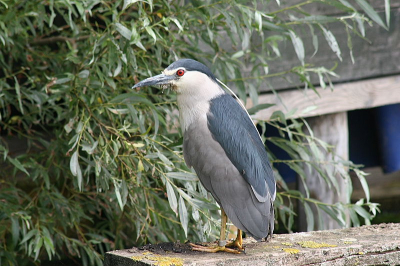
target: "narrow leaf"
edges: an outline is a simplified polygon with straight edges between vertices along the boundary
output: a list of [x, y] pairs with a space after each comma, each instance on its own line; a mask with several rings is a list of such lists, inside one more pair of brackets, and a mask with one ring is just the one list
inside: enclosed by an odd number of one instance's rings
[[123, 210], [124, 204], [123, 204], [121, 195], [120, 190], [120, 186], [121, 186], [116, 179], [115, 181], [114, 179], [114, 184], [115, 192], [117, 199], [119, 205], [121, 210]]
[[52, 257], [55, 253], [54, 245], [52, 239], [50, 235], [50, 233], [46, 227], [43, 227], [42, 229], [44, 244], [45, 248], [49, 258], [50, 261]]
[[78, 154], [76, 150], [71, 157], [70, 164], [70, 168], [71, 172], [75, 177], [77, 174], [77, 167], [79, 167], [78, 162]]
[[304, 201], [304, 208], [306, 216], [307, 226], [307, 231], [309, 232], [314, 230], [314, 215], [312, 210], [308, 203]]
[[89, 70], [85, 70], [81, 71], [78, 75], [78, 77], [84, 79], [88, 78], [90, 73]]
[[356, 0], [357, 3], [371, 19], [377, 23], [377, 24], [386, 29], [388, 29], [377, 12], [364, 0]]
[[350, 216], [350, 218], [352, 222], [354, 227], [358, 227], [360, 226], [360, 222], [358, 217], [356, 213], [353, 209], [349, 209], [348, 211]]
[[241, 50], [235, 53], [231, 56], [232, 59], [236, 59], [242, 57], [244, 55], [244, 51]]
[[183, 199], [181, 195], [179, 198], [179, 215], [181, 223], [185, 233], [186, 238], [187, 237], [188, 227], [188, 214], [187, 209], [186, 207]]
[[305, 52], [303, 43], [300, 37], [297, 36], [294, 31], [290, 30], [289, 31], [289, 35], [292, 41], [293, 45], [294, 48], [298, 58], [302, 64], [303, 66], [304, 64]]
[[198, 181], [198, 179], [196, 175], [192, 173], [176, 172], [170, 172], [166, 174], [167, 176], [167, 177], [180, 180], [187, 181]]
[[262, 16], [260, 12], [259, 11], [255, 11], [255, 21], [258, 27], [258, 31], [261, 31], [262, 29]]
[[284, 124], [286, 124], [286, 119], [285, 115], [282, 111], [278, 110], [279, 111], [276, 111], [272, 114], [270, 118], [271, 120], [276, 119], [280, 122]]
[[246, 29], [243, 33], [242, 44], [242, 50], [244, 50], [248, 49], [250, 42], [250, 37], [251, 37], [249, 32]]
[[339, 223], [340, 226], [343, 227], [345, 226], [345, 224], [342, 219], [340, 219], [339, 215], [332, 210], [331, 207], [326, 206], [321, 204], [322, 205], [319, 205], [320, 208], [332, 218]]
[[132, 4], [136, 2], [138, 2], [138, 0], [124, 0], [123, 9], [124, 10]]
[[151, 27], [145, 27], [145, 29], [147, 32], [153, 39], [154, 40], [153, 44], [155, 44], [157, 40], [156, 34], [155, 33]]
[[342, 61], [341, 52], [340, 48], [337, 42], [335, 37], [332, 33], [332, 32], [328, 30], [324, 27], [321, 24], [320, 26], [323, 31], [324, 36], [333, 52], [335, 53], [340, 60], [341, 61]]
[[313, 106], [309, 106], [305, 108], [305, 109], [301, 111], [301, 114], [306, 114], [315, 110], [319, 107], [318, 106], [312, 105]]
[[362, 36], [365, 37], [365, 30], [364, 23], [364, 19], [360, 17], [356, 17], [355, 19], [358, 25], [359, 30]]
[[158, 159], [159, 157], [161, 161], [168, 166], [173, 166], [173, 164], [166, 156], [159, 152], [157, 153]]
[[169, 182], [166, 182], [166, 186], [168, 201], [171, 208], [175, 213], [176, 215], [178, 214], [177, 211], [178, 205], [176, 196], [174, 190], [172, 186]]
[[29, 174], [25, 168], [19, 161], [18, 159], [10, 158], [12, 157], [7, 157], [7, 158], [15, 167], [29, 176]]
[[20, 111], [23, 115], [24, 114], [24, 110], [23, 108], [21, 95], [19, 83], [16, 77], [14, 75], [15, 84], [15, 88], [18, 100]]
[[116, 22], [118, 23], [115, 23], [116, 30], [125, 38], [128, 40], [131, 40], [132, 34], [132, 32], [126, 27], [120, 23]]
[[385, 0], [385, 10], [386, 24], [389, 29], [390, 23], [390, 11], [391, 7], [390, 4], [390, 0]]
[[347, 41], [347, 45], [349, 49], [350, 57], [353, 64], [355, 63], [354, 57], [353, 55], [353, 51], [352, 36], [350, 34], [349, 27], [346, 27]]
[[157, 134], [159, 129], [159, 127], [160, 123], [158, 114], [156, 110], [155, 109], [151, 109], [152, 115], [153, 113], [154, 125], [154, 139]]
[[142, 172], [144, 170], [144, 166], [142, 160], [139, 160], [138, 164], [138, 168], [137, 166], [139, 172]]
[[82, 150], [85, 151], [89, 154], [93, 154], [93, 153], [95, 150], [98, 144], [98, 141], [93, 142], [95, 143], [89, 145], [85, 144], [82, 144]]
[[359, 215], [364, 218], [364, 219], [369, 220], [372, 218], [370, 213], [367, 212], [362, 206], [358, 205], [354, 205], [354, 209], [357, 213]]
[[114, 71], [113, 76], [114, 77], [118, 76], [120, 73], [122, 69], [122, 64], [120, 59], [118, 57], [117, 62], [118, 60], [117, 65], [117, 66]]
[[14, 248], [16, 248], [19, 238], [20, 232], [20, 228], [18, 219], [15, 217], [11, 217], [11, 224], [12, 240], [12, 244]]
[[272, 104], [267, 103], [263, 104], [259, 104], [250, 108], [247, 110], [250, 115], [252, 115], [256, 113], [261, 110], [266, 109], [275, 105], [276, 104]]
[[67, 78], [59, 78], [56, 80], [56, 84], [63, 84], [68, 82], [72, 80], [71, 79], [70, 77], [65, 77]]
[[78, 151], [75, 151], [71, 157], [70, 164], [70, 169], [72, 174], [77, 177], [78, 185], [80, 191], [82, 191], [82, 184], [83, 182], [81, 169], [78, 160], [78, 155], [79, 157]]
[[366, 198], [367, 202], [371, 201], [370, 200], [370, 193], [368, 184], [362, 171], [356, 170], [355, 171], [364, 191]]
[[318, 229], [316, 230], [325, 230], [324, 221], [324, 216], [323, 218], [322, 213], [320, 209], [317, 204], [315, 204], [318, 216]]
[[310, 56], [313, 57], [318, 51], [319, 44], [318, 42], [318, 38], [317, 34], [314, 33], [314, 28], [310, 23], [309, 26], [312, 38], [312, 42], [314, 49], [314, 53]]
[[36, 261], [40, 253], [41, 249], [43, 245], [43, 239], [39, 234], [37, 235], [36, 235], [34, 252], [35, 254], [35, 258], [34, 258]]
[[293, 17], [292, 16], [291, 21], [299, 21], [315, 23], [329, 23], [333, 22], [338, 21], [338, 19], [334, 17], [327, 16], [321, 15], [313, 15], [304, 17], [300, 18], [297, 18]]
[[183, 28], [180, 22], [175, 18], [170, 18], [176, 25], [178, 27], [179, 31], [178, 33], [179, 33], [184, 30], [183, 29]]
[[25, 236], [20, 243], [21, 244], [25, 243], [27, 241], [32, 238], [36, 233], [37, 235], [38, 230], [36, 229], [32, 229], [34, 230], [29, 231]]

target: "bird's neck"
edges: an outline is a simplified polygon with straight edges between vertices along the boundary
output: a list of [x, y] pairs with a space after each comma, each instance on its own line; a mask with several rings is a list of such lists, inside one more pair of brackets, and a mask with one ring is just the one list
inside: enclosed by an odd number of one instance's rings
[[221, 95], [225, 93], [217, 84], [205, 84], [209, 86], [196, 86], [196, 88], [190, 89], [185, 89], [178, 92], [177, 97], [177, 103], [179, 108], [181, 128], [184, 133], [190, 125], [194, 123], [200, 119], [207, 119], [207, 114], [209, 110], [210, 104], [210, 100]]
[[184, 133], [192, 123], [196, 123], [200, 119], [206, 119], [206, 116], [210, 106], [208, 102], [197, 102], [192, 104], [188, 104], [187, 102], [179, 104], [179, 100], [178, 99], [179, 112], [181, 128], [182, 128], [182, 132]]

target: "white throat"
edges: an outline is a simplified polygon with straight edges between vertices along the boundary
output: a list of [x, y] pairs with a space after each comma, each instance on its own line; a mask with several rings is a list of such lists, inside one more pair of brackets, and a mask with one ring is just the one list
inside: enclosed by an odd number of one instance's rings
[[223, 89], [215, 82], [206, 75], [199, 72], [187, 72], [184, 78], [176, 82], [177, 100], [180, 116], [180, 120], [182, 131], [185, 132], [190, 125], [200, 119], [207, 119], [207, 113], [209, 110], [210, 105], [209, 103], [211, 99], [225, 93]]

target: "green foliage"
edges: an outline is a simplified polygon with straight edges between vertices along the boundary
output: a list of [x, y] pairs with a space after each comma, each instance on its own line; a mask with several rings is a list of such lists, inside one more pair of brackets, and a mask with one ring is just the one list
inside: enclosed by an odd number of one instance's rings
[[[194, 58], [207, 63], [221, 80], [235, 87], [241, 99], [245, 100], [247, 94], [257, 103], [259, 83], [269, 77], [296, 74], [305, 87], [315, 88], [309, 77], [316, 74], [323, 88], [334, 72], [321, 66], [307, 65], [310, 55], [306, 54], [300, 31], [311, 30], [315, 54], [319, 45], [328, 45], [341, 61], [344, 56], [327, 24], [338, 21], [349, 38], [348, 47], [354, 34], [365, 38], [364, 23], [374, 21], [383, 27], [387, 26], [365, 0], [356, 1], [366, 15], [357, 11], [355, 6], [343, 0], [309, 1], [268, 11], [269, 4], [243, 1], [149, 1], [118, 0], [112, 1], [86, 0], [31, 1], [2, 0], [0, 5], [0, 153], [2, 161], [0, 171], [0, 263], [7, 265], [21, 265], [48, 259], [77, 258], [85, 265], [101, 265], [104, 252], [152, 242], [176, 240], [210, 240], [218, 233], [218, 208], [183, 161], [181, 133], [177, 127], [175, 96], [152, 88], [136, 91], [129, 89], [139, 80], [158, 73], [177, 58]], [[276, 200], [277, 215], [286, 229], [291, 232], [295, 215], [294, 200], [304, 203], [311, 230], [313, 221], [310, 205], [314, 205], [345, 226], [345, 213], [349, 212], [353, 225], [359, 225], [360, 216], [367, 224], [376, 213], [377, 206], [369, 201], [368, 186], [361, 171], [350, 162], [337, 159], [333, 154], [327, 162], [320, 151], [332, 152], [328, 145], [302, 131], [306, 122], [293, 120], [289, 124], [290, 113], [276, 112], [268, 122], [290, 138], [266, 138], [283, 149], [293, 158], [285, 162], [305, 180], [304, 165], [316, 170], [332, 188], [336, 188], [336, 174], [348, 180], [348, 170], [356, 170], [366, 193], [366, 199], [353, 204], [339, 202], [334, 205], [324, 204], [296, 191], [289, 190], [282, 178], [277, 174], [280, 190]], [[269, 73], [268, 63], [279, 58], [285, 43], [292, 43], [300, 65], [279, 73]], [[330, 6], [341, 11], [341, 16], [310, 15], [306, 10], [314, 2]], [[328, 43], [319, 44], [316, 31], [321, 32]], [[20, 153], [16, 148], [15, 141], [27, 144]], [[251, 65], [250, 76], [243, 75], [241, 70]], [[389, 1], [385, 1], [387, 20]], [[253, 112], [269, 106], [254, 107]], [[281, 162], [275, 158], [273, 164]]]

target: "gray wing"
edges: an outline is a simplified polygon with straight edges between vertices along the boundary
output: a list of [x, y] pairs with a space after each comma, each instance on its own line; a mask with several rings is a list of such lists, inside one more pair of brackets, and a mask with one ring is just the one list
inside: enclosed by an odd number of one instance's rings
[[274, 224], [274, 217], [273, 200], [265, 181], [262, 185], [264, 186], [263, 190], [267, 192], [260, 201], [258, 194], [254, 192], [255, 188], [250, 184], [234, 164], [221, 144], [214, 138], [214, 134], [210, 131], [207, 119], [201, 119], [189, 126], [184, 135], [184, 155], [186, 163], [194, 168], [202, 184], [213, 196], [225, 211], [228, 217], [234, 225], [258, 239], [263, 238], [272, 233]]
[[268, 155], [257, 131], [253, 123], [245, 111], [230, 95], [225, 94], [211, 100], [210, 110], [207, 116], [209, 129], [212, 135], [223, 148], [225, 152], [232, 162], [242, 175], [255, 191], [259, 200], [266, 200], [268, 195], [272, 195], [274, 200], [276, 192], [276, 184], [272, 169], [270, 165]]

